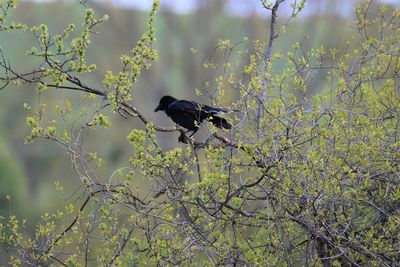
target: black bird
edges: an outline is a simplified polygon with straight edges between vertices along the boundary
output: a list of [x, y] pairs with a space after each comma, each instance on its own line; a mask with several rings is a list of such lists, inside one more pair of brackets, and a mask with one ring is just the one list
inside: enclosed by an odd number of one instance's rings
[[189, 136], [192, 136], [199, 129], [200, 125], [205, 119], [209, 119], [216, 127], [221, 128], [230, 129], [233, 127], [227, 121], [227, 120], [216, 115], [217, 114], [222, 112], [227, 113], [227, 109], [212, 107], [192, 101], [184, 100], [179, 100], [171, 96], [167, 95], [161, 98], [158, 106], [154, 110], [154, 112], [160, 111], [164, 111], [174, 122], [183, 127], [194, 132]]

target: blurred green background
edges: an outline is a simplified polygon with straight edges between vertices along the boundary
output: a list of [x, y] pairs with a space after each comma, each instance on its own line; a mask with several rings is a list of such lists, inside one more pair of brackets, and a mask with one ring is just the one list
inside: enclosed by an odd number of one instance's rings
[[[211, 54], [220, 39], [231, 39], [233, 44], [246, 36], [251, 40], [266, 40], [268, 32], [268, 17], [258, 1], [242, 1], [198, 0], [188, 9], [180, 9], [176, 6], [163, 5], [157, 17], [157, 38], [156, 45], [159, 55], [159, 59], [150, 70], [144, 72], [139, 83], [134, 88], [134, 103], [146, 117], [161, 126], [172, 126], [164, 114], [154, 114], [153, 110], [161, 96], [167, 93], [180, 98], [196, 99], [207, 104], [208, 98], [195, 96], [195, 88], [203, 89], [205, 82], [213, 80], [213, 74], [202, 69], [206, 56]], [[58, 104], [68, 98], [79, 98], [79, 93], [62, 91], [53, 92], [47, 91], [40, 100], [33, 88], [10, 86], [0, 92], [0, 215], [6, 217], [10, 212], [27, 219], [31, 225], [39, 220], [42, 213], [62, 207], [79, 186], [81, 182], [73, 170], [65, 152], [49, 141], [41, 140], [31, 145], [24, 144], [24, 137], [30, 132], [24, 120], [28, 114], [22, 105], [25, 101], [33, 106], [40, 102]], [[87, 83], [101, 88], [104, 72], [109, 69], [118, 72], [121, 66], [119, 57], [130, 49], [146, 29], [147, 10], [133, 8], [133, 2], [150, 2], [152, 1], [118, 1], [88, 2], [87, 5], [95, 9], [99, 17], [107, 13], [111, 19], [97, 28], [98, 34], [93, 36], [89, 54], [89, 63], [97, 63], [98, 71], [84, 78]], [[356, 35], [356, 31], [351, 27], [353, 20], [353, 1], [316, 0], [307, 2], [307, 8], [301, 16], [291, 21], [286, 32], [276, 42], [274, 50], [286, 53], [295, 41], [301, 41], [306, 48], [318, 47], [322, 44], [328, 48], [346, 49], [346, 42]], [[129, 146], [126, 137], [133, 128], [141, 126], [135, 118], [125, 119], [116, 114], [111, 114], [113, 126], [109, 129], [101, 129], [91, 138], [91, 133], [87, 133], [88, 147], [99, 154], [107, 163], [97, 170], [106, 180], [115, 169], [129, 165]], [[23, 22], [29, 25], [48, 24], [51, 33], [57, 33], [70, 23], [81, 24], [83, 12], [82, 6], [74, 2], [60, 1], [45, 3], [38, 3], [23, 1], [12, 12], [12, 20]], [[28, 33], [0, 33], [0, 45], [13, 67], [21, 71], [27, 71], [34, 65], [35, 61], [24, 54], [32, 45], [32, 35]], [[176, 145], [177, 133], [160, 134], [165, 150]], [[322, 89], [323, 79], [314, 81], [310, 94]], [[65, 189], [65, 195], [59, 195], [55, 189], [55, 181], [60, 181]], [[281, 10], [280, 22], [285, 21], [288, 9]], [[275, 66], [273, 71], [278, 72], [283, 66]], [[190, 48], [196, 48], [199, 53], [193, 54]], [[8, 264], [6, 259], [0, 260], [0, 264]], [[175, 5], [183, 5], [182, 1], [176, 1]], [[11, 203], [5, 196], [11, 196]]]

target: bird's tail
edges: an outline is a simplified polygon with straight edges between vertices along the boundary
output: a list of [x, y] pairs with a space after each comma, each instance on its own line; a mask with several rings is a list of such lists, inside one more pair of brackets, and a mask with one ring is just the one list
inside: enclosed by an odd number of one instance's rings
[[214, 115], [210, 117], [210, 121], [217, 127], [223, 129], [221, 128], [230, 129], [232, 128], [232, 125], [225, 119]]

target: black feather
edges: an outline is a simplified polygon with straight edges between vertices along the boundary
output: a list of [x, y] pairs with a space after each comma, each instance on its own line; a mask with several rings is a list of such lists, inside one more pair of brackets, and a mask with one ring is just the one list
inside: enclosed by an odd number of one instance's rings
[[227, 120], [223, 118], [216, 115], [216, 114], [229, 112], [228, 110], [223, 108], [212, 107], [207, 105], [200, 104], [194, 101], [183, 100], [179, 100], [171, 96], [166, 95], [161, 98], [159, 104], [154, 111], [156, 112], [161, 110], [165, 112], [174, 122], [183, 127], [194, 133], [197, 131], [200, 125], [205, 119], [209, 119], [216, 127], [220, 128], [231, 129], [232, 127]]

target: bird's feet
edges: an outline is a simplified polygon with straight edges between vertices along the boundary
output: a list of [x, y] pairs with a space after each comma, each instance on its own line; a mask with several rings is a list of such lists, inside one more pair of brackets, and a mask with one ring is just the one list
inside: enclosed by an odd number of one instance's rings
[[183, 132], [181, 132], [179, 138], [178, 136], [178, 141], [182, 143], [187, 144], [190, 142], [190, 138], [186, 136], [187, 135]]

